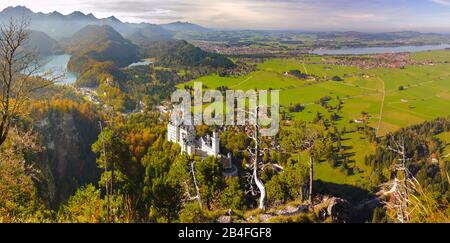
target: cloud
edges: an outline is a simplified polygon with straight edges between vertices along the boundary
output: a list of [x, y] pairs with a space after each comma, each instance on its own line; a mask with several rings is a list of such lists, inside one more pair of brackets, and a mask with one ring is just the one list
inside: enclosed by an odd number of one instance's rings
[[46, 0], [33, 1], [27, 0], [0, 0], [0, 7], [6, 7], [12, 5], [25, 5], [35, 11], [51, 12], [56, 10], [66, 14], [76, 10], [86, 13], [92, 13], [98, 17], [108, 17], [113, 15], [123, 21], [134, 22], [166, 23], [176, 21], [187, 21], [213, 28], [228, 29], [286, 29], [309, 30], [363, 30], [368, 31], [409, 29], [427, 31], [426, 27], [433, 28], [450, 29], [445, 23], [449, 23], [448, 9], [440, 6], [445, 5], [450, 6], [450, 0], [194, 0], [66, 0], [62, 1]]
[[147, 21], [150, 19], [160, 19], [164, 20], [169, 19], [176, 19], [180, 18], [179, 13], [176, 11], [168, 8], [165, 6], [171, 6], [166, 4], [158, 4], [158, 1], [146, 0], [148, 1], [132, 0], [133, 1], [101, 0], [95, 1], [80, 0], [79, 2], [80, 8], [87, 9], [98, 14], [102, 16], [113, 15], [127, 19], [128, 18], [132, 18], [138, 21]]
[[448, 6], [450, 6], [450, 0], [431, 0], [431, 2], [432, 2], [443, 5]]

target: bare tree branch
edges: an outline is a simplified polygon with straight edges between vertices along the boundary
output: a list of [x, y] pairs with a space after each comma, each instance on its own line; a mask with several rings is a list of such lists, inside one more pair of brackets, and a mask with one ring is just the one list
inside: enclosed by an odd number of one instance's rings
[[0, 146], [3, 144], [13, 123], [22, 113], [33, 92], [53, 84], [56, 80], [61, 78], [61, 76], [55, 77], [51, 77], [52, 72], [47, 72], [42, 74], [38, 74], [41, 67], [39, 64], [38, 55], [25, 47], [30, 37], [30, 32], [28, 31], [29, 21], [25, 18], [19, 19], [10, 19], [8, 23], [0, 25], [0, 118]]

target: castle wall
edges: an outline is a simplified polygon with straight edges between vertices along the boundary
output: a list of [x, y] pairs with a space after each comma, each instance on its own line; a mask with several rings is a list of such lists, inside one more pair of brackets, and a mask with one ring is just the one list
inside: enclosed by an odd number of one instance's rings
[[182, 127], [174, 125], [169, 123], [168, 126], [168, 141], [174, 142], [179, 144], [183, 153], [186, 153], [191, 155], [196, 153], [196, 149], [197, 149], [209, 156], [219, 156], [220, 152], [220, 140], [217, 132], [214, 132], [212, 137], [207, 136], [206, 139], [201, 137], [200, 142], [200, 147], [196, 148], [195, 143], [195, 130], [190, 127]]
[[177, 143], [179, 142], [178, 135], [178, 127], [173, 125], [169, 123], [168, 126], [167, 133], [168, 137], [168, 141], [172, 142]]

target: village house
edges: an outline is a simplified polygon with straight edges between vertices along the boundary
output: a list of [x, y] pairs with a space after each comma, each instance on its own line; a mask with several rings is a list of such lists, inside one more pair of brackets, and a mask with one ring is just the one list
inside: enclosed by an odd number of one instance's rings
[[434, 164], [439, 164], [439, 162], [438, 157], [436, 153], [433, 153], [431, 156], [431, 162]]
[[362, 119], [355, 119], [354, 122], [356, 123], [360, 123], [358, 124], [364, 123], [364, 120]]

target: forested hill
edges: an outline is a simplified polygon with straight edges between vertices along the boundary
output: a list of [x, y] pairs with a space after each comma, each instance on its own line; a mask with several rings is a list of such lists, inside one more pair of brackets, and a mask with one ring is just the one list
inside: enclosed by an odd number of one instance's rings
[[35, 31], [30, 31], [30, 38], [27, 44], [27, 48], [29, 48], [36, 52], [41, 56], [46, 56], [57, 53], [62, 52], [62, 50], [58, 42], [43, 32]]
[[398, 160], [396, 153], [388, 148], [395, 148], [396, 143], [402, 143], [406, 151], [405, 155], [408, 159], [407, 166], [411, 172], [421, 184], [425, 188], [433, 192], [447, 200], [450, 195], [448, 192], [447, 174], [450, 173], [450, 168], [447, 159], [439, 159], [445, 156], [445, 152], [450, 145], [445, 138], [450, 133], [450, 118], [439, 118], [432, 121], [428, 121], [420, 124], [401, 129], [391, 134], [388, 134], [381, 142], [377, 144], [377, 148], [375, 154], [366, 158], [366, 163], [369, 163], [373, 168], [374, 172], [383, 168], [389, 169], [393, 166], [392, 162]]
[[232, 68], [234, 64], [231, 60], [222, 55], [218, 54], [209, 53], [204, 51], [197, 47], [183, 40], [179, 41], [168, 42], [161, 46], [159, 46], [159, 60], [161, 64], [168, 65], [197, 66], [206, 66], [216, 68]]
[[120, 67], [124, 67], [137, 60], [138, 60], [138, 47], [124, 38], [110, 26], [105, 25], [103, 26], [93, 26], [88, 26], [75, 33], [71, 39], [67, 40], [66, 49], [73, 55], [68, 65], [69, 70], [76, 72], [82, 72], [82, 71], [89, 61], [106, 62], [111, 62]]
[[206, 52], [183, 40], [174, 40], [170, 34], [160, 35], [154, 33], [155, 28], [145, 28], [135, 33], [130, 40], [126, 39], [112, 27], [107, 25], [101, 26], [90, 25], [82, 29], [65, 41], [64, 47], [72, 56], [68, 64], [68, 69], [78, 74], [79, 79], [77, 83], [84, 86], [94, 87], [106, 80], [123, 82], [120, 68], [126, 67], [130, 64], [144, 58], [154, 58], [161, 66], [195, 68], [201, 67], [210, 72], [214, 72], [218, 69], [234, 68], [234, 63], [229, 59], [223, 55]]

